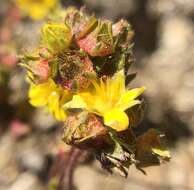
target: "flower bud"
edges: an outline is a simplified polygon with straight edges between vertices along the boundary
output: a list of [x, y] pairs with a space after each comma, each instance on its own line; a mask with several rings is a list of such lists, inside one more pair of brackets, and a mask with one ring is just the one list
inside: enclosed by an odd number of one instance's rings
[[68, 26], [69, 25], [72, 30], [74, 36], [78, 46], [90, 55], [94, 57], [99, 56], [101, 57], [112, 54], [114, 51], [113, 39], [112, 30], [112, 22], [108, 21], [102, 21], [98, 20], [93, 16], [89, 16], [82, 11], [72, 10], [67, 13], [65, 20]]
[[102, 120], [93, 114], [84, 111], [79, 113], [78, 113], [68, 117], [66, 121], [65, 122], [65, 130], [63, 138], [64, 142], [68, 144], [76, 146], [80, 148], [93, 149], [96, 151], [99, 149], [100, 150], [104, 147], [106, 147], [108, 142], [108, 131], [106, 127], [103, 124]]
[[42, 39], [43, 45], [47, 48], [52, 52], [63, 52], [68, 49], [69, 46], [71, 42], [71, 39], [72, 37], [70, 28], [66, 25], [62, 23], [47, 23], [49, 24], [45, 24], [42, 29]]
[[21, 66], [27, 69], [27, 78], [31, 81], [37, 84], [42, 83], [47, 81], [50, 76], [51, 72], [51, 69], [49, 65], [49, 56], [44, 49], [38, 49], [32, 53], [28, 53], [21, 57], [21, 62], [23, 63], [20, 63]]
[[98, 21], [98, 24], [94, 31], [93, 31], [87, 35], [79, 39], [77, 39], [77, 43], [79, 47], [85, 51], [91, 56], [96, 57], [96, 56], [103, 57], [111, 54], [114, 52], [114, 48], [112, 32], [112, 23], [108, 21], [101, 21], [103, 22]]
[[50, 73], [50, 69], [49, 64], [47, 60], [41, 60], [34, 64], [33, 68], [32, 66], [32, 70], [34, 71], [34, 73], [36, 76], [40, 84], [41, 83], [47, 81], [49, 77]]

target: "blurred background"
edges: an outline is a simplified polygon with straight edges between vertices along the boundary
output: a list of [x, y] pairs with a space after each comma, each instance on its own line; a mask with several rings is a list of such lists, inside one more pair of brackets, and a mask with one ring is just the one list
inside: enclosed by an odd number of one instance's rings
[[[94, 13], [97, 17], [106, 18], [116, 21], [123, 18], [130, 22], [135, 33], [134, 40], [134, 52], [136, 61], [131, 70], [139, 73], [131, 85], [135, 87], [145, 85], [147, 89], [144, 95], [147, 103], [145, 118], [136, 131], [143, 131], [152, 127], [156, 128], [165, 133], [168, 145], [172, 153], [172, 161], [159, 167], [152, 167], [146, 168], [147, 176], [143, 174], [131, 166], [128, 178], [124, 179], [116, 175], [110, 175], [101, 169], [100, 164], [88, 156], [79, 162], [75, 172], [75, 185], [78, 190], [157, 190], [194, 190], [194, 141], [193, 137], [194, 127], [194, 0], [89, 0], [61, 0], [63, 7], [74, 6], [79, 8], [85, 5], [89, 13]], [[53, 167], [64, 152], [70, 149], [61, 142], [62, 124], [55, 121], [51, 116], [40, 109], [33, 109], [28, 103], [27, 95], [28, 85], [25, 80], [24, 72], [18, 65], [18, 55], [23, 51], [33, 48], [36, 44], [42, 21], [34, 21], [23, 13], [15, 1], [7, 0], [0, 0], [0, 118], [0, 190], [41, 190], [46, 189], [46, 185]]]

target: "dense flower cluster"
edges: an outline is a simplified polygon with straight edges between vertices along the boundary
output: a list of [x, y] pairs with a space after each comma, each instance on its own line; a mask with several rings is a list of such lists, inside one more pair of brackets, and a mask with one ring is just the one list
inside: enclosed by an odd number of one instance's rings
[[129, 67], [133, 59], [131, 50], [132, 46], [131, 40], [133, 35], [131, 28], [127, 21], [121, 20], [115, 24], [108, 20], [102, 20], [98, 19], [94, 16], [88, 16], [83, 10], [79, 11], [71, 8], [66, 11], [64, 21], [56, 20], [45, 24], [42, 28], [40, 45], [34, 52], [25, 54], [21, 63], [28, 71], [27, 77], [30, 84], [29, 95], [30, 103], [36, 107], [44, 106], [57, 120], [64, 122], [64, 142], [82, 149], [86, 149], [95, 153], [97, 158], [107, 170], [117, 169], [126, 176], [128, 168], [132, 163], [139, 167], [159, 163], [170, 158], [169, 152], [163, 149], [160, 141], [160, 137], [156, 130], [152, 129], [142, 135], [136, 137], [133, 130], [142, 119], [144, 108], [144, 102], [140, 98], [136, 99], [144, 92], [145, 87], [132, 89], [128, 89], [128, 83], [134, 78], [135, 74], [128, 74]]

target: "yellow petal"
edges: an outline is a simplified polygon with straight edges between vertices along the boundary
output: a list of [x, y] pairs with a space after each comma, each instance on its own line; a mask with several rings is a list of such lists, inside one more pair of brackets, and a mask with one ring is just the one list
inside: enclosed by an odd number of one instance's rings
[[47, 105], [49, 110], [57, 120], [62, 121], [64, 121], [66, 119], [66, 115], [65, 111], [62, 107], [62, 106], [68, 99], [69, 94], [65, 93], [67, 92], [59, 88], [56, 88], [54, 92], [53, 90], [48, 99], [48, 105]]
[[35, 106], [36, 107], [43, 106], [47, 104], [48, 102], [48, 98], [51, 93], [53, 90], [54, 88], [55, 90], [55, 85], [54, 81], [50, 80], [49, 79], [46, 83], [35, 85], [36, 84], [31, 84], [28, 95], [29, 96], [31, 105]]
[[117, 100], [122, 94], [123, 93], [125, 92], [125, 80], [124, 71], [122, 70], [118, 72], [113, 76], [113, 78], [107, 80], [107, 89], [110, 100], [113, 101]]
[[170, 151], [166, 150], [167, 149], [157, 148], [152, 148], [153, 153], [154, 153], [162, 157], [169, 158], [171, 158]]
[[44, 0], [44, 4], [48, 7], [52, 8], [53, 7], [57, 4], [57, 0]]
[[125, 110], [135, 105], [140, 103], [140, 101], [139, 100], [135, 100], [135, 98], [136, 98], [144, 92], [145, 88], [146, 87], [140, 87], [142, 88], [137, 88], [130, 90], [126, 91], [121, 97], [117, 104], [115, 105], [118, 106], [120, 109]]
[[68, 109], [77, 108], [81, 108], [82, 109], [87, 107], [86, 103], [85, 102], [82, 97], [78, 95], [74, 95], [71, 101], [68, 102], [63, 105], [63, 108]]
[[108, 112], [104, 115], [104, 121], [105, 125], [106, 125], [116, 130], [117, 131], [122, 131], [127, 129], [128, 128], [129, 120], [128, 122], [128, 117], [126, 113], [122, 111], [117, 109], [114, 109]]
[[53, 112], [54, 110], [53, 114], [55, 118], [59, 121], [65, 121], [65, 120], [67, 116], [65, 111], [60, 107], [56, 107], [55, 111], [54, 109]]
[[31, 86], [29, 92], [29, 96], [31, 105], [35, 106], [36, 107], [43, 106], [47, 104], [48, 100], [48, 98], [47, 98], [49, 94], [47, 90], [46, 92], [44, 88], [43, 90], [42, 88], [38, 86], [39, 87], [35, 86]]
[[37, 107], [43, 106], [47, 106], [48, 111], [53, 114], [53, 115], [57, 120], [64, 121], [66, 118], [66, 114], [64, 109], [62, 108], [63, 104], [71, 99], [71, 94], [70, 94], [65, 90], [64, 90], [60, 87], [58, 87], [52, 79], [50, 79], [46, 82], [41, 84], [36, 85], [34, 84], [31, 85], [29, 92], [30, 103], [34, 106]]

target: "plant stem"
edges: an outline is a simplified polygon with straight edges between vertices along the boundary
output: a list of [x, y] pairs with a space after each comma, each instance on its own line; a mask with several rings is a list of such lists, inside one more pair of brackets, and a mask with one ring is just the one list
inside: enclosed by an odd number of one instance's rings
[[57, 190], [73, 190], [73, 176], [74, 170], [77, 164], [77, 162], [82, 153], [82, 151], [76, 148], [74, 148], [72, 147], [66, 159], [65, 158], [63, 173], [61, 175], [59, 182], [59, 184], [57, 188]]

